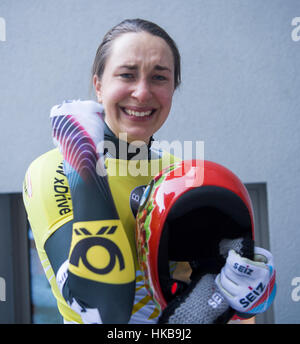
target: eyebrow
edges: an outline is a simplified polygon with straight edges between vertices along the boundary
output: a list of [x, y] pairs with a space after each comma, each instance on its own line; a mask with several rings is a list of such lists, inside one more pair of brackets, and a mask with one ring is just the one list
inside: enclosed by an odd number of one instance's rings
[[167, 66], [156, 65], [154, 69], [156, 70], [165, 71], [165, 70], [171, 72], [170, 68], [166, 67]]
[[[154, 69], [160, 71], [167, 71], [171, 72], [170, 68], [169, 68], [165, 66], [159, 65], [155, 65]], [[138, 66], [136, 65], [122, 65], [118, 67], [118, 68], [122, 69], [120, 68], [125, 68], [131, 70], [137, 70], [138, 68]]]

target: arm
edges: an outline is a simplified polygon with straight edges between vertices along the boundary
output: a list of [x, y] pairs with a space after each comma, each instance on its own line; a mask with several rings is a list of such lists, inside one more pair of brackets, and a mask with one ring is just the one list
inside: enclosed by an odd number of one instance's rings
[[[54, 140], [64, 157], [64, 171], [68, 179], [73, 205], [73, 222], [66, 225], [50, 238], [46, 244], [46, 250], [56, 268], [55, 274], [59, 289], [71, 308], [81, 315], [82, 319], [88, 323], [128, 323], [131, 313], [135, 287], [135, 274], [133, 260], [128, 241], [114, 204], [110, 190], [102, 157], [98, 152], [99, 145], [103, 139], [103, 124], [100, 115], [99, 104], [92, 102], [85, 102], [75, 101], [56, 106], [51, 111], [52, 127]], [[69, 252], [67, 256], [62, 253], [59, 258], [55, 252], [56, 245], [64, 234], [69, 238], [61, 252]]]
[[[173, 274], [173, 278], [177, 280], [182, 281], [188, 283], [190, 283], [190, 278], [192, 271], [192, 270], [188, 262], [181, 262], [177, 263], [176, 268]], [[228, 323], [229, 324], [255, 324], [255, 317], [253, 317], [249, 319], [245, 319], [237, 318], [233, 317]]]
[[225, 264], [220, 273], [216, 279], [216, 283], [229, 304], [239, 313], [236, 314], [242, 318], [250, 318], [255, 315], [266, 311], [272, 303], [275, 297], [276, 291], [276, 272], [274, 267], [273, 256], [269, 251], [255, 246], [254, 256], [253, 260], [248, 259], [240, 256], [237, 252], [230, 250]]
[[[256, 247], [254, 259], [252, 260], [242, 257], [234, 251], [231, 251], [221, 272], [217, 277], [215, 287], [213, 281], [206, 283], [206, 288], [218, 288], [218, 292], [222, 295], [223, 301], [219, 304], [223, 304], [225, 309], [229, 306], [238, 311], [238, 317], [234, 317], [228, 322], [231, 324], [255, 324], [255, 314], [266, 311], [271, 304], [275, 296], [276, 291], [275, 276], [275, 272], [272, 254], [266, 250]], [[177, 264], [177, 267], [173, 275], [175, 279], [181, 280], [189, 283], [192, 270], [188, 263], [182, 262]], [[205, 309], [201, 294], [196, 299], [189, 295], [185, 298], [185, 303], [191, 303], [191, 305], [197, 303], [201, 306], [203, 310]], [[237, 270], [237, 266], [247, 267], [248, 270], [241, 268]], [[254, 286], [261, 286], [257, 292]], [[204, 282], [201, 278], [198, 285]], [[182, 307], [179, 303], [176, 307]], [[197, 290], [197, 283], [194, 289]], [[254, 290], [253, 294], [250, 290]]]

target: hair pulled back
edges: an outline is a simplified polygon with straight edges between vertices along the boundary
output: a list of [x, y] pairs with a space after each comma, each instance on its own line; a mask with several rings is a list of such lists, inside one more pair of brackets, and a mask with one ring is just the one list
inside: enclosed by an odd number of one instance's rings
[[146, 20], [140, 19], [126, 19], [112, 28], [112, 29], [107, 32], [97, 50], [92, 69], [92, 76], [97, 75], [100, 80], [102, 77], [107, 59], [111, 50], [112, 44], [116, 38], [123, 34], [127, 33], [131, 33], [146, 32], [164, 39], [170, 48], [172, 52], [174, 60], [174, 88], [176, 89], [181, 82], [180, 55], [176, 44], [166, 31], [156, 24], [152, 22]]

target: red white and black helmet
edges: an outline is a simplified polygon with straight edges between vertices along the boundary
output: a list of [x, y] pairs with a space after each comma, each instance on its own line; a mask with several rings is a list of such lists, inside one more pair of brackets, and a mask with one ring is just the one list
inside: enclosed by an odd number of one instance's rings
[[246, 188], [237, 176], [229, 170], [219, 164], [204, 160], [189, 160], [176, 163], [164, 169], [149, 183], [144, 192], [137, 215], [136, 239], [139, 263], [143, 273], [146, 287], [162, 311], [174, 296], [177, 285], [170, 276], [169, 261], [180, 261], [189, 262], [192, 268], [203, 273], [218, 273], [225, 262], [225, 258], [221, 256], [219, 248], [220, 241], [226, 238], [231, 239], [247, 237], [254, 238], [254, 222], [252, 204]]

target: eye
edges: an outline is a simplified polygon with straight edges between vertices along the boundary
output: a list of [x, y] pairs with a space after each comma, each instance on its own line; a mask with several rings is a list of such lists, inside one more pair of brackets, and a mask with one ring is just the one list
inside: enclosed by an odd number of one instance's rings
[[168, 79], [164, 76], [162, 75], [161, 75], [155, 75], [154, 74], [153, 79], [159, 81], [164, 81]]
[[135, 76], [131, 73], [124, 73], [120, 74], [120, 77], [126, 79], [133, 79], [134, 77]]

